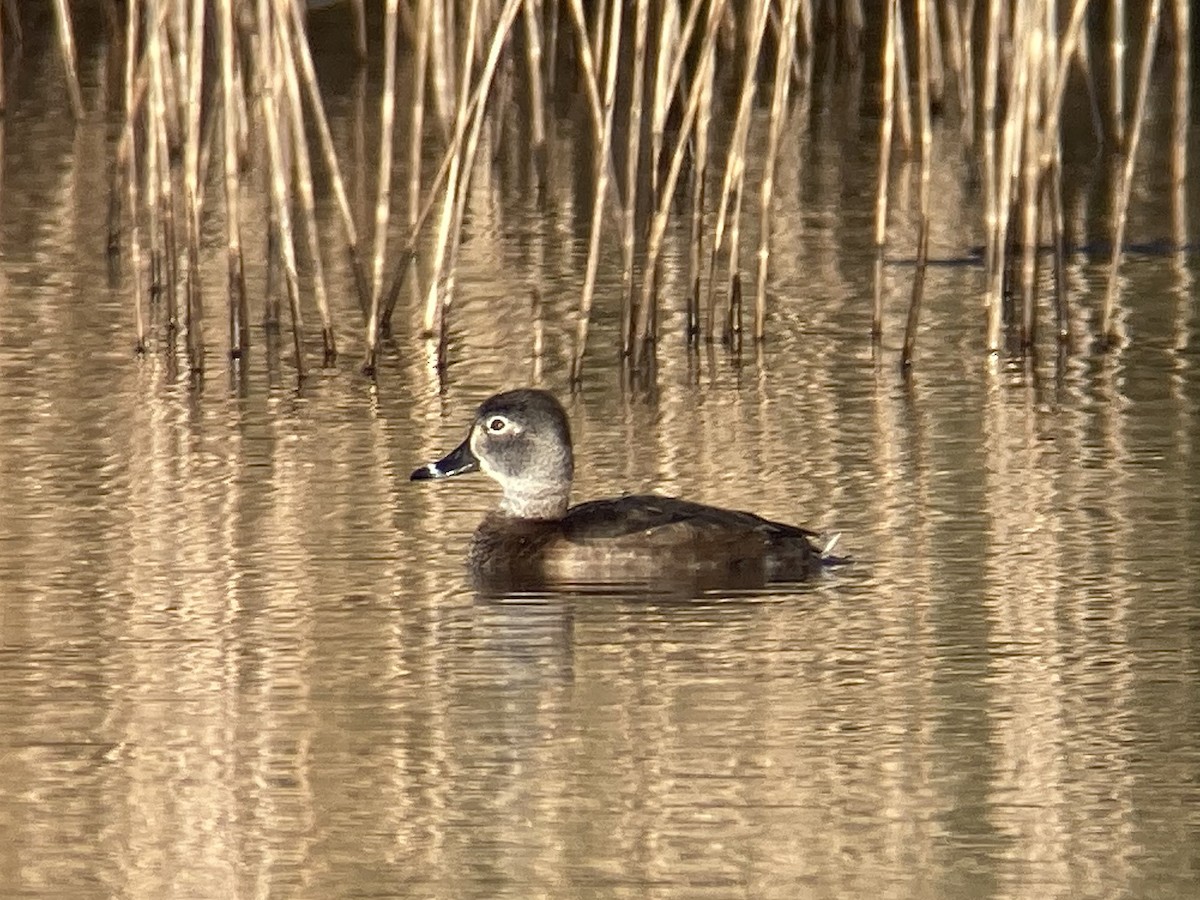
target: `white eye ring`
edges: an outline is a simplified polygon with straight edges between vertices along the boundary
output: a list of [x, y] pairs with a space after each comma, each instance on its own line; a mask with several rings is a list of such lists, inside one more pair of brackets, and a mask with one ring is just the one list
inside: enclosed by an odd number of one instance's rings
[[487, 430], [493, 433], [500, 433], [508, 429], [511, 423], [508, 419], [502, 416], [497, 415], [490, 418], [486, 425]]

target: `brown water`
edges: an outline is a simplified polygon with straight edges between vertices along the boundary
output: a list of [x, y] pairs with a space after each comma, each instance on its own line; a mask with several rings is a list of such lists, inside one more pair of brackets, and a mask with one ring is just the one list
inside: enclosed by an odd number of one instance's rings
[[[26, 53], [4, 129], [0, 212], [0, 896], [80, 897], [1194, 897], [1200, 876], [1200, 394], [1193, 256], [1136, 257], [1124, 269], [1125, 348], [1105, 356], [1082, 346], [1059, 360], [1047, 342], [1035, 365], [990, 361], [982, 351], [981, 272], [972, 266], [933, 269], [913, 380], [898, 377], [897, 348], [911, 270], [893, 265], [886, 342], [877, 354], [868, 341], [874, 141], [869, 88], [836, 77], [810, 119], [799, 115], [781, 163], [769, 343], [736, 359], [720, 347], [689, 356], [681, 344], [682, 311], [672, 298], [653, 385], [624, 385], [611, 356], [620, 273], [615, 248], [601, 271], [598, 326], [583, 389], [568, 401], [579, 446], [578, 498], [649, 488], [840, 531], [855, 565], [807, 584], [757, 594], [476, 596], [461, 566], [470, 531], [497, 496], [485, 480], [410, 485], [411, 468], [456, 444], [478, 399], [496, 389], [534, 381], [562, 392], [584, 257], [587, 203], [573, 192], [575, 125], [558, 122], [544, 207], [519, 172], [481, 170], [458, 282], [450, 368], [441, 386], [406, 311], [376, 384], [356, 373], [362, 340], [347, 274], [330, 258], [344, 356], [296, 389], [288, 341], [257, 330], [245, 377], [229, 375], [219, 308], [221, 203], [208, 212], [209, 374], [196, 386], [159, 336], [146, 358], [135, 358], [128, 271], [110, 281], [103, 252], [105, 120], [70, 127], [53, 54]], [[935, 255], [958, 256], [977, 239], [978, 204], [946, 128]], [[344, 159], [373, 144], [373, 83], [334, 78], [331, 102]], [[1168, 237], [1172, 211], [1165, 151], [1152, 141], [1129, 238]], [[1068, 213], [1081, 233], [1103, 233], [1104, 181], [1083, 152]], [[1070, 272], [1079, 334], [1091, 333], [1107, 267], [1081, 255]], [[83, 63], [94, 109], [106, 59], [94, 52]], [[673, 243], [664, 293], [680, 296], [682, 243]], [[250, 232], [252, 287], [262, 297], [262, 233]], [[370, 174], [351, 170], [363, 222], [369, 221]], [[909, 213], [897, 213], [897, 247], [912, 246]]]

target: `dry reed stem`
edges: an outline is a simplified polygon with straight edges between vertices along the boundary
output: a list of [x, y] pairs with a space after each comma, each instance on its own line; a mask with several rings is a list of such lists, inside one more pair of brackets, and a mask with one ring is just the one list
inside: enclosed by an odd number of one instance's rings
[[186, 153], [187, 128], [190, 115], [188, 107], [189, 59], [189, 49], [190, 39], [188, 21], [188, 10], [189, 0], [167, 0], [168, 16], [166, 34], [166, 51], [169, 65], [165, 73], [168, 77], [169, 98], [172, 102], [168, 108], [170, 117], [172, 109], [177, 130], [173, 135], [175, 141], [173, 148]]
[[1038, 129], [1042, 114], [1042, 103], [1048, 71], [1044, 61], [1049, 58], [1045, 53], [1046, 36], [1045, 27], [1046, 10], [1051, 5], [1042, 0], [1031, 0], [1027, 8], [1028, 49], [1020, 63], [1030, 69], [1029, 84], [1026, 94], [1021, 161], [1022, 240], [1021, 255], [1021, 294], [1022, 298], [1021, 341], [1023, 349], [1031, 347], [1036, 339], [1036, 295], [1037, 267], [1040, 237], [1040, 189], [1042, 136]]
[[[678, 134], [669, 170], [658, 199], [658, 206], [653, 217], [646, 250], [645, 273], [656, 272], [659, 252], [666, 229], [671, 201], [702, 97], [712, 90], [711, 71], [715, 66], [714, 51], [722, 14], [726, 7], [725, 0], [713, 0], [709, 7], [709, 15], [703, 41], [696, 58], [698, 67], [679, 126]], [[653, 284], [653, 278], [644, 277], [642, 281], [642, 299], [639, 305], [639, 317], [648, 315]], [[644, 341], [634, 340], [633, 355], [635, 363], [639, 362]], [[643, 325], [639, 322], [639, 332], [643, 332]]]
[[428, 67], [429, 43], [430, 0], [416, 0], [416, 46], [413, 55], [413, 63], [409, 160], [409, 175], [407, 221], [410, 226], [415, 223], [420, 202], [422, 150], [424, 132], [425, 90]]
[[913, 117], [910, 97], [911, 89], [909, 78], [906, 41], [903, 17], [898, 15], [894, 24], [893, 37], [894, 50], [897, 62], [895, 69], [897, 82], [895, 93], [897, 104], [897, 116], [900, 140], [906, 157], [911, 156], [913, 148]]
[[[279, 208], [268, 190], [267, 202], [265, 297], [263, 320], [268, 327], [279, 327], [281, 323], [281, 310], [279, 298], [279, 285], [283, 254]], [[270, 20], [261, 14], [255, 25], [257, 32], [251, 58], [259, 84], [269, 80], [277, 98], [281, 85], [274, 60], [274, 42], [263, 39], [262, 35], [272, 27]], [[280, 135], [280, 165], [283, 172], [288, 173], [284, 185], [286, 202], [290, 205], [290, 167], [285, 135]], [[278, 120], [282, 120], [282, 113], [277, 104], [277, 120], [271, 127], [278, 128]]]
[[[673, 42], [675, 50], [670, 54], [669, 73], [663, 93], [668, 97], [673, 97], [678, 89], [684, 68], [688, 61], [686, 48], [690, 47], [695, 27], [699, 19], [699, 14], [704, 5], [703, 3], [694, 3], [689, 7], [687, 17], [683, 21], [682, 29], [678, 29], [678, 5], [676, 1], [670, 5], [676, 11], [671, 15], [678, 32]], [[665, 61], [660, 57], [659, 63], [660, 69]]]
[[444, 135], [450, 135], [453, 131], [449, 118], [453, 95], [453, 76], [449, 69], [453, 56], [452, 46], [454, 31], [446, 25], [447, 8], [440, 2], [434, 0], [431, 5], [431, 14], [429, 22], [430, 34], [430, 55], [431, 93], [435, 117]]
[[82, 119], [85, 114], [77, 71], [75, 41], [67, 0], [54, 0], [54, 11], [61, 52], [72, 113], [76, 120]]
[[546, 28], [547, 40], [545, 55], [547, 61], [546, 68], [546, 87], [548, 92], [554, 93], [556, 85], [556, 76], [558, 65], [558, 40], [560, 27], [561, 3], [555, 0], [550, 4], [549, 15], [549, 21]]
[[925, 7], [924, 14], [934, 32], [929, 41], [929, 65], [930, 69], [929, 84], [931, 108], [941, 110], [944, 106], [945, 84], [945, 66], [942, 51], [942, 42], [937, 39], [938, 18], [935, 0], [923, 0]]
[[374, 236], [369, 314], [366, 327], [366, 351], [370, 366], [373, 370], [378, 333], [384, 262], [387, 245], [387, 235], [390, 212], [390, 193], [394, 139], [394, 128], [396, 64], [398, 29], [398, 0], [387, 0], [385, 7], [384, 48], [384, 81], [380, 107], [380, 138], [374, 223]]
[[1042, 114], [1043, 96], [1049, 69], [1045, 64], [1045, 27], [1046, 0], [1032, 0], [1022, 15], [1022, 26], [1025, 30], [1025, 51], [1019, 64], [1027, 69], [1024, 114], [1020, 127], [1020, 152], [1013, 165], [1021, 170], [1013, 175], [1020, 183], [1021, 273], [1021, 347], [1027, 349], [1033, 345], [1037, 294], [1038, 248], [1040, 236], [1039, 208], [1042, 197], [1038, 184], [1042, 165], [1042, 134], [1038, 129]]
[[1061, 158], [1056, 154], [1049, 171], [1044, 177], [1044, 181], [1051, 217], [1054, 252], [1054, 276], [1056, 335], [1059, 342], [1065, 345], [1070, 342], [1071, 336], [1067, 292], [1065, 230], [1065, 219], [1062, 194]]
[[[298, 269], [296, 260], [287, 184], [290, 171], [285, 162], [280, 132], [280, 104], [276, 95], [279, 86], [269, 72], [259, 71], [259, 90], [267, 141], [270, 166], [269, 174], [272, 203], [278, 222], [278, 250], [282, 260], [292, 322], [292, 332], [298, 378], [305, 378], [307, 368], [303, 350], [303, 321], [299, 296]], [[270, 32], [271, 18], [268, 5], [271, 0], [257, 0], [259, 33], [254, 36], [258, 60], [265, 60], [274, 56], [264, 31]]]
[[[192, 0], [190, 22], [183, 22], [187, 29], [185, 108], [187, 112], [184, 148], [184, 197], [187, 220], [187, 251], [188, 267], [186, 283], [188, 346], [192, 369], [202, 373], [204, 366], [203, 311], [200, 278], [200, 144], [201, 80], [203, 72], [205, 21], [205, 0]], [[178, 7], [184, 8], [182, 1]]]
[[1119, 286], [1119, 268], [1123, 253], [1122, 246], [1126, 229], [1135, 163], [1143, 126], [1150, 77], [1160, 20], [1161, 0], [1152, 0], [1148, 10], [1132, 124], [1128, 137], [1128, 143], [1120, 183], [1113, 240], [1112, 258], [1101, 319], [1101, 337], [1110, 346], [1115, 346], [1120, 340], [1114, 321], [1114, 309]]
[[433, 336], [439, 323], [443, 320], [441, 313], [444, 297], [442, 281], [451, 235], [455, 201], [462, 172], [463, 161], [461, 151], [469, 121], [466, 111], [468, 101], [473, 58], [473, 47], [479, 0], [471, 0], [468, 37], [463, 47], [463, 65], [460, 82], [462, 89], [457, 101], [457, 112], [454, 118], [455, 129], [452, 143], [458, 149], [451, 158], [431, 266], [430, 282], [427, 291], [422, 334], [427, 337]]
[[[769, 25], [774, 33], [777, 44], [782, 42], [787, 38], [782, 20], [782, 11], [770, 5], [769, 12]], [[791, 64], [791, 75], [794, 80], [799, 81], [802, 75], [798, 56], [793, 53]], [[795, 29], [793, 29], [790, 40], [795, 41]], [[786, 0], [780, 0], [781, 9]]]
[[983, 173], [985, 208], [985, 271], [987, 288], [984, 294], [988, 312], [987, 347], [992, 353], [999, 349], [1002, 319], [1000, 282], [996, 273], [1003, 264], [1003, 252], [996, 168], [997, 151], [996, 118], [999, 84], [999, 53], [1002, 0], [988, 0], [987, 26], [982, 104], [983, 138]]
[[[123, 128], [117, 144], [112, 189], [118, 200], [110, 201], [109, 242], [110, 251], [115, 252], [119, 242], [120, 221], [119, 196], [124, 186], [120, 183], [134, 133]], [[145, 104], [149, 89], [149, 55], [143, 52], [135, 62], [134, 74], [124, 76], [127, 82], [132, 81], [132, 94], [126, 97], [124, 111], [126, 118], [140, 114]]]
[[239, 85], [234, 77], [235, 47], [233, 25], [233, 0], [219, 0], [218, 6], [222, 100], [223, 174], [226, 220], [226, 239], [229, 334], [230, 355], [234, 358], [244, 358], [249, 351], [248, 310], [241, 239], [240, 206], [240, 177], [237, 138], [238, 113], [234, 94]]
[[605, 45], [604, 46], [605, 32], [604, 23], [610, 20], [608, 9], [608, 0], [596, 0], [594, 12], [595, 16], [592, 28], [591, 45], [591, 53], [594, 59], [598, 60], [604, 57]]
[[146, 351], [146, 331], [143, 313], [141, 260], [136, 143], [133, 134], [136, 117], [134, 99], [138, 22], [140, 11], [140, 0], [129, 0], [127, 7], [125, 59], [125, 97], [126, 117], [123, 128], [123, 136], [128, 148], [125, 164], [127, 198], [130, 220], [130, 251], [131, 273], [137, 342], [136, 349], [139, 354]]
[[1190, 115], [1190, 17], [1189, 0], [1175, 0], [1173, 5], [1175, 45], [1175, 72], [1172, 117], [1172, 206], [1173, 240], [1180, 255], [1184, 255], [1187, 242], [1187, 146]]
[[806, 51], [806, 56], [811, 57], [811, 53], [813, 46], [813, 25], [814, 19], [813, 0], [801, 0], [800, 11], [800, 30], [803, 41], [803, 45]]
[[523, 9], [528, 60], [532, 141], [531, 150], [535, 160], [539, 161], [545, 151], [546, 132], [545, 123], [545, 92], [542, 80], [543, 66], [541, 36], [541, 8], [539, 0], [525, 0]]
[[[708, 270], [708, 289], [712, 306], [711, 296], [715, 288], [716, 257], [723, 243], [727, 226], [730, 232], [728, 274], [731, 284], [729, 298], [727, 324], [733, 326], [736, 299], [733, 288], [740, 278], [739, 264], [740, 214], [745, 168], [745, 150], [748, 137], [753, 101], [757, 91], [756, 70], [767, 21], [768, 0], [755, 0], [753, 22], [746, 53], [746, 62], [740, 87], [738, 107], [732, 137], [729, 145], [718, 208], [718, 215]], [[727, 335], [740, 328], [727, 327]]]
[[[688, 273], [687, 335], [690, 343], [698, 339], [700, 330], [700, 285], [703, 245], [704, 211], [708, 171], [709, 143], [709, 128], [711, 120], [714, 66], [701, 66], [701, 72], [697, 75], [700, 91], [697, 123], [694, 132], [694, 156], [692, 169], [691, 222], [689, 242]], [[687, 42], [679, 42], [679, 56], [683, 56], [683, 48], [687, 46]], [[711, 341], [711, 313], [710, 309], [708, 337]], [[660, 153], [656, 154], [654, 165], [657, 170]]]
[[[158, 159], [160, 144], [158, 138], [159, 127], [153, 100], [154, 90], [152, 86], [154, 79], [152, 67], [148, 62], [147, 71], [148, 84], [145, 128], [146, 132], [145, 191], [148, 216], [149, 246], [149, 289], [151, 302], [160, 298], [163, 289], [162, 230], [160, 219], [161, 205], [159, 195], [159, 168]], [[146, 37], [146, 59], [152, 62], [150, 47], [154, 32], [148, 30]], [[153, 13], [158, 10], [158, 0], [147, 0], [151, 14], [149, 18], [154, 21]], [[168, 317], [167, 327], [169, 332], [174, 328], [175, 323]]]
[[277, 45], [276, 49], [287, 94], [290, 125], [295, 151], [296, 180], [300, 195], [308, 253], [312, 267], [313, 292], [322, 324], [324, 364], [328, 365], [336, 358], [337, 350], [335, 333], [329, 308], [316, 214], [311, 165], [306, 135], [295, 61], [292, 50], [288, 11], [291, 0], [275, 0], [278, 26], [276, 30]]
[[610, 24], [611, 36], [609, 43], [610, 53], [606, 62], [600, 142], [597, 152], [596, 185], [589, 238], [589, 248], [579, 314], [574, 352], [572, 356], [571, 379], [574, 384], [581, 378], [582, 362], [586, 346], [597, 271], [604, 206], [610, 180], [606, 161], [609, 157], [622, 13], [622, 2], [613, 2]]
[[[410, 228], [406, 242], [399, 252], [397, 263], [393, 271], [380, 320], [380, 335], [389, 333], [395, 306], [406, 274], [416, 255], [416, 243], [422, 231], [449, 171], [451, 161], [461, 150], [460, 145], [454, 144], [449, 147], [443, 156], [442, 162], [430, 186], [430, 191], [415, 221]], [[473, 114], [475, 97], [470, 109]]]
[[[633, 66], [631, 77], [629, 113], [627, 124], [626, 162], [624, 188], [624, 218], [621, 230], [621, 243], [623, 254], [621, 298], [621, 346], [624, 353], [628, 353], [632, 334], [635, 311], [633, 300], [633, 272], [638, 178], [640, 161], [646, 55], [646, 35], [649, 11], [649, 0], [636, 0], [634, 29]], [[615, 66], [615, 59], [610, 56], [610, 65]], [[648, 273], [643, 273], [643, 278], [650, 277]]]
[[1108, 48], [1110, 52], [1112, 70], [1109, 86], [1111, 125], [1115, 143], [1118, 150], [1123, 150], [1126, 138], [1124, 84], [1126, 43], [1127, 39], [1125, 21], [1126, 13], [1124, 0], [1111, 0], [1109, 15], [1110, 30]]
[[780, 136], [788, 105], [789, 75], [794, 54], [798, 0], [784, 0], [783, 37], [777, 46], [770, 124], [763, 180], [760, 192], [760, 224], [757, 276], [754, 338], [760, 341], [765, 337], [766, 287], [771, 235], [771, 209], [774, 196], [774, 183]]
[[659, 39], [654, 77], [651, 107], [649, 164], [650, 184], [649, 208], [656, 207], [660, 173], [658, 162], [661, 158], [665, 131], [675, 87], [670, 83], [675, 61], [681, 59], [680, 47], [686, 46], [686, 42], [681, 42], [680, 17], [678, 0], [665, 0], [661, 23], [658, 23]]
[[876, 255], [874, 269], [874, 289], [872, 323], [872, 335], [877, 338], [882, 337], [884, 260], [886, 249], [890, 170], [893, 130], [896, 111], [895, 88], [897, 59], [895, 49], [895, 31], [899, 11], [897, 7], [899, 0], [886, 0], [887, 4], [883, 45], [882, 115], [880, 129], [879, 159], [875, 213], [875, 239]]
[[187, 80], [176, 77], [175, 64], [170, 55], [171, 41], [170, 14], [175, 8], [174, 4], [179, 0], [162, 0], [164, 12], [161, 41], [166, 46], [160, 51], [164, 59], [161, 68], [161, 75], [164, 97], [167, 101], [164, 107], [164, 127], [171, 158], [175, 158], [182, 148], [182, 125], [180, 119], [182, 104], [179, 98], [180, 86], [179, 82]]
[[146, 155], [153, 184], [152, 194], [154, 209], [151, 220], [152, 235], [152, 290], [165, 291], [167, 298], [167, 327], [172, 334], [178, 327], [178, 313], [174, 274], [174, 225], [173, 196], [167, 140], [166, 111], [160, 34], [164, 18], [159, 16], [160, 0], [151, 0], [150, 21], [156, 23], [146, 40], [150, 63], [150, 94], [148, 132], [148, 142], [153, 144], [153, 152]]
[[313, 122], [316, 126], [325, 167], [332, 187], [339, 211], [347, 245], [347, 254], [353, 275], [361, 306], [365, 309], [370, 303], [370, 290], [360, 255], [358, 235], [324, 107], [318, 86], [310, 49], [305, 36], [303, 15], [298, 2], [291, 5], [293, 47], [293, 57], [298, 61]]
[[929, 5], [919, 1], [917, 9], [918, 93], [918, 119], [920, 127], [921, 150], [919, 184], [919, 225], [917, 255], [912, 294], [906, 325], [901, 363], [902, 367], [909, 368], [912, 364], [927, 265], [930, 221], [930, 186], [932, 141], [930, 78], [930, 64]]

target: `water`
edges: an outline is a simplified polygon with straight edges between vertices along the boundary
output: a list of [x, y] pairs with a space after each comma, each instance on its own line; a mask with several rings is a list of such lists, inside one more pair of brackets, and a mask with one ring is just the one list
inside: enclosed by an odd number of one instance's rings
[[[4, 126], [0, 261], [0, 895], [36, 897], [1194, 897], [1200, 861], [1200, 541], [1200, 403], [1192, 256], [1133, 258], [1124, 271], [1125, 348], [1105, 356], [1081, 347], [1059, 360], [1047, 341], [1033, 366], [984, 356], [978, 269], [934, 269], [913, 379], [899, 377], [896, 362], [909, 270], [893, 265], [886, 342], [877, 354], [868, 342], [872, 144], [860, 86], [842, 81], [782, 155], [770, 342], [735, 359], [721, 347], [689, 357], [679, 339], [682, 311], [672, 303], [653, 385], [624, 386], [611, 361], [619, 270], [610, 257], [601, 271], [597, 330], [582, 391], [568, 399], [579, 451], [577, 499], [648, 488], [841, 531], [855, 565], [809, 583], [758, 593], [477, 596], [461, 566], [470, 532], [497, 494], [482, 478], [416, 486], [407, 473], [460, 441], [474, 404], [490, 391], [535, 380], [562, 393], [586, 245], [571, 188], [572, 124], [558, 122], [549, 204], [540, 209], [519, 179], [497, 174], [477, 208], [462, 255], [449, 369], [442, 388], [415, 331], [420, 306], [407, 304], [376, 384], [357, 375], [361, 342], [348, 275], [331, 259], [343, 357], [296, 389], [288, 341], [257, 329], [245, 378], [229, 376], [216, 287], [222, 283], [219, 202], [210, 223], [209, 374], [195, 386], [158, 336], [146, 358], [134, 357], [128, 271], [110, 280], [103, 253], [105, 125], [100, 115], [72, 131], [50, 54], [30, 54]], [[978, 215], [955, 156], [936, 175], [945, 203], [934, 254], [961, 255]], [[1071, 272], [1077, 333], [1093, 329], [1107, 268], [1079, 256]], [[1130, 239], [1161, 237], [1170, 196], [1149, 189], [1131, 223]], [[357, 86], [334, 75], [337, 140], [353, 145]], [[1088, 231], [1103, 233], [1103, 214], [1084, 215], [1097, 186], [1083, 178], [1071, 208]], [[370, 172], [353, 171], [362, 222], [370, 220]], [[84, 80], [97, 92], [103, 56], [85, 57]], [[260, 250], [251, 253], [255, 303], [264, 289]], [[665, 284], [678, 286], [681, 248], [675, 244]], [[899, 212], [896, 247], [911, 247], [909, 224]]]

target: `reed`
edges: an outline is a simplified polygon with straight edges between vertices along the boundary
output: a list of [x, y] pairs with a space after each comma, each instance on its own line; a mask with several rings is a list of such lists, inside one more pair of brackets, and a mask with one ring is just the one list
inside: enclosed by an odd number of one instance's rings
[[[753, 339], [768, 337], [772, 296], [773, 194], [786, 124], [815, 100], [809, 77], [815, 54], [834, 40], [851, 66], [863, 49], [881, 54], [882, 70], [871, 333], [881, 337], [887, 300], [884, 289], [893, 157], [920, 145], [917, 253], [902, 354], [905, 366], [913, 362], [930, 232], [937, 212], [929, 193], [935, 115], [957, 115], [961, 142], [974, 156], [984, 195], [984, 346], [993, 353], [1006, 347], [1005, 297], [1020, 286], [1013, 345], [1029, 352], [1037, 343], [1039, 245], [1048, 231], [1053, 252], [1056, 335], [1069, 339], [1065, 265], [1061, 111], [1069, 79], [1078, 73], [1097, 106], [1103, 137], [1123, 154], [1113, 226], [1114, 252], [1099, 327], [1111, 339], [1119, 268], [1162, 2], [1155, 0], [1132, 32], [1143, 39], [1131, 114], [1122, 87], [1127, 27], [1126, 3], [1108, 0], [1104, 35], [1086, 23], [1102, 0], [1071, 0], [1068, 17], [1052, 0], [920, 0], [916, 4], [761, 0], [736, 5], [723, 0], [600, 0], [585, 8], [581, 0], [386, 0], [376, 8], [348, 0], [356, 54], [383, 57], [370, 260], [367, 264], [323, 103], [300, 0], [128, 0], [123, 30], [124, 124], [112, 168], [109, 249], [129, 247], [137, 346], [148, 344], [142, 285], [148, 282], [150, 304], [165, 298], [167, 334], [186, 322], [191, 364], [204, 367], [204, 320], [200, 265], [206, 166], [220, 116], [230, 354], [242, 358], [250, 347], [243, 228], [253, 210], [242, 198], [249, 178], [268, 188], [268, 279], [267, 315], [286, 291], [298, 370], [304, 371], [302, 315], [310, 302], [320, 315], [327, 364], [338, 348], [323, 267], [329, 240], [317, 226], [312, 149], [320, 153], [322, 175], [335, 197], [343, 247], [363, 311], [363, 369], [372, 373], [403, 283], [420, 257], [421, 333], [436, 341], [436, 360], [444, 366], [461, 239], [484, 127], [506, 149], [521, 146], [542, 180], [550, 116], [562, 90], [575, 89], [585, 102], [593, 154], [585, 270], [569, 361], [571, 380], [579, 380], [597, 305], [611, 303], [620, 322], [619, 355], [638, 363], [660, 338], [659, 271], [670, 234], [686, 249], [686, 339], [723, 337], [736, 347], [743, 329], [742, 213], [757, 208]], [[1190, 14], [1186, 0], [1171, 4], [1175, 53], [1173, 170], [1175, 237], [1183, 246]], [[406, 237], [398, 246], [388, 242], [396, 134], [407, 126]], [[68, 0], [55, 0], [54, 13], [72, 111], [82, 116]], [[596, 296], [603, 233], [612, 226], [621, 250], [622, 288], [610, 298]], [[763, 178], [747, 179], [750, 139], [765, 127]], [[431, 178], [421, 169], [429, 140], [443, 144], [443, 162]], [[396, 91], [402, 78], [412, 87], [411, 106], [396, 129]], [[0, 23], [12, 39], [20, 30], [15, 5], [5, 0]], [[372, 16], [381, 17], [380, 43], [368, 44]], [[306, 252], [297, 260], [293, 230], [302, 226]], [[266, 165], [255, 169], [253, 147], [265, 148]], [[301, 262], [312, 286], [301, 294]], [[769, 79], [770, 106], [758, 100]], [[1112, 71], [1097, 81], [1092, 64]], [[510, 115], [515, 100], [528, 115]]]
[[884, 287], [884, 266], [886, 250], [891, 151], [896, 110], [895, 93], [897, 61], [896, 48], [896, 33], [898, 14], [898, 0], [886, 0], [887, 5], [883, 49], [882, 109], [880, 129], [879, 159], [875, 213], [875, 249], [872, 336], [879, 340], [883, 333]]
[[390, 216], [390, 193], [394, 136], [395, 91], [398, 20], [398, 0], [387, 0], [384, 16], [384, 85], [380, 108], [380, 137], [374, 223], [374, 250], [372, 258], [372, 275], [370, 289], [370, 305], [365, 338], [369, 363], [372, 368], [378, 338], [381, 294], [383, 287], [383, 275], [387, 245], [387, 233]]
[[[237, 85], [234, 79], [235, 57], [234, 53], [233, 0], [220, 0], [217, 7], [219, 29], [222, 98], [221, 116], [223, 144], [223, 181], [225, 204], [229, 340], [230, 356], [243, 359], [249, 352], [248, 308], [241, 238], [240, 172], [238, 146], [239, 114], [235, 99]], [[131, 13], [131, 42], [134, 27]], [[136, 246], [136, 232], [133, 239]]]
[[[272, 206], [278, 226], [278, 248], [282, 261], [291, 320], [296, 369], [299, 376], [303, 377], [307, 368], [304, 352], [303, 317], [300, 304], [298, 268], [296, 258], [290, 205], [287, 186], [289, 170], [285, 162], [281, 126], [284, 119], [280, 111], [281, 102], [287, 103], [286, 97], [280, 98], [280, 86], [272, 71], [261, 71], [259, 89], [264, 127], [268, 147]], [[264, 46], [274, 38], [269, 28], [264, 28], [253, 38], [260, 59], [268, 59], [267, 53], [274, 53]], [[281, 21], [272, 15], [271, 0], [257, 0], [259, 24]]]
[[754, 337], [760, 342], [765, 336], [767, 281], [771, 231], [771, 209], [774, 196], [775, 167], [777, 162], [780, 137], [787, 106], [798, 13], [798, 0], [784, 0], [784, 9], [781, 38], [777, 45], [769, 129], [763, 184], [760, 193], [760, 223], [756, 291]]
[[[299, 67], [299, 73], [320, 146], [329, 184], [333, 190], [345, 239], [347, 260], [353, 274], [360, 304], [364, 309], [370, 303], [370, 292], [361, 258], [358, 234], [328, 121], [321, 98], [311, 53], [306, 39], [303, 18], [299, 5], [293, 2], [290, 6], [293, 41], [293, 59]], [[242, 97], [242, 92], [235, 90], [235, 100]], [[235, 87], [239, 83], [235, 69]], [[244, 107], [241, 120], [245, 120]]]
[[[135, 93], [135, 77], [137, 70], [137, 28], [140, 12], [139, 0], [129, 0], [127, 7], [124, 68], [124, 103], [126, 116], [121, 140], [126, 149], [125, 175], [128, 207], [130, 214], [130, 234], [131, 278], [136, 335], [136, 349], [139, 354], [145, 353], [147, 345], [142, 293], [141, 270], [141, 244], [140, 240], [136, 143], [133, 138], [134, 125], [136, 118]], [[114, 248], [114, 221], [119, 220], [120, 204], [114, 200], [121, 195], [114, 177], [113, 203], [110, 203], [110, 254]], [[115, 206], [116, 216], [111, 212]], [[116, 168], [120, 168], [119, 160]]]
[[1119, 185], [1112, 255], [1100, 326], [1101, 340], [1110, 346], [1119, 343], [1120, 336], [1115, 327], [1114, 314], [1118, 290], [1118, 281], [1136, 158], [1143, 127], [1150, 74], [1161, 16], [1161, 0], [1152, 0], [1148, 8], [1132, 123], [1127, 133], [1128, 143]]
[[906, 323], [901, 365], [908, 369], [912, 364], [927, 267], [930, 221], [930, 187], [932, 144], [931, 105], [932, 101], [931, 82], [934, 77], [931, 52], [929, 4], [923, 0], [918, 0], [916, 14], [918, 49], [918, 117], [920, 129], [919, 222], [917, 255], [910, 306]]
[[[640, 162], [647, 41], [646, 36], [649, 12], [649, 0], [636, 0], [633, 42], [633, 68], [630, 87], [630, 102], [627, 126], [626, 161], [623, 198], [624, 212], [621, 234], [623, 255], [621, 296], [622, 348], [624, 353], [629, 353], [632, 326], [637, 313], [633, 298], [633, 277]], [[620, 42], [619, 16], [613, 12], [614, 32], [611, 36], [609, 72], [614, 73], [618, 63], [616, 52]], [[611, 121], [611, 107], [607, 111]], [[611, 98], [606, 97], [606, 102], [611, 104]], [[607, 85], [611, 90], [612, 78]], [[614, 2], [614, 10], [620, 5]], [[650, 277], [647, 272], [643, 277]]]
[[[184, 193], [187, 243], [186, 312], [189, 357], [193, 372], [204, 372], [203, 304], [200, 277], [200, 164], [202, 135], [200, 123], [201, 109], [201, 79], [203, 63], [204, 13], [204, 0], [192, 0], [190, 21], [180, 21], [180, 27], [187, 39], [186, 46], [181, 39], [179, 47], [188, 47], [183, 59], [186, 70], [179, 83], [186, 84], [184, 147]], [[182, 12], [185, 8], [180, 5], [175, 8]]]
[[276, 52], [281, 56], [283, 80], [286, 93], [290, 131], [295, 152], [295, 178], [301, 202], [308, 259], [312, 269], [313, 294], [322, 323], [322, 332], [324, 363], [329, 366], [336, 358], [337, 352], [336, 336], [329, 306], [317, 223], [311, 164], [305, 130], [297, 70], [293, 56], [293, 37], [303, 43], [302, 35], [295, 35], [295, 26], [289, 16], [287, 0], [277, 0], [276, 16], [282, 27], [276, 32], [277, 44]]
[[67, 0], [54, 0], [54, 11], [71, 110], [76, 120], [84, 116], [84, 108], [77, 70], [75, 43]]

